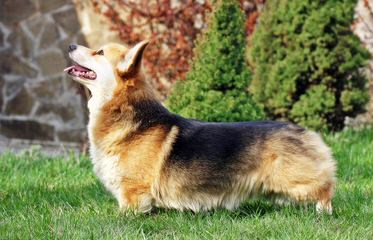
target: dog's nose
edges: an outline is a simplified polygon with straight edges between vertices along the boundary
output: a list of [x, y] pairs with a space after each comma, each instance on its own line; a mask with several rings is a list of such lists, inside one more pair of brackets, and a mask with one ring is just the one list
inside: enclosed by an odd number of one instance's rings
[[70, 45], [69, 46], [69, 52], [71, 52], [77, 49], [77, 45], [73, 44], [72, 44]]

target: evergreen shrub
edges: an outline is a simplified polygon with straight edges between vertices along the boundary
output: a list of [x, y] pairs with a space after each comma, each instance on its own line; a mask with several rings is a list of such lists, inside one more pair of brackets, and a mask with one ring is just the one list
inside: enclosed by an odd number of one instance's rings
[[268, 0], [260, 17], [259, 23], [249, 42], [248, 61], [253, 70], [253, 78], [251, 88], [255, 101], [262, 104], [268, 116], [276, 119], [289, 120], [314, 129], [328, 129], [337, 130], [342, 128], [346, 116], [352, 117], [363, 110], [368, 100], [367, 84], [366, 79], [361, 73], [361, 68], [365, 66], [366, 61], [369, 56], [368, 52], [362, 48], [359, 39], [351, 33], [351, 28], [356, 0]]
[[240, 8], [238, 1], [234, 0], [223, 0], [215, 2], [214, 7], [209, 20], [209, 28], [198, 37], [194, 54], [194, 58], [191, 64], [191, 69], [187, 74], [185, 81], [179, 81], [170, 95], [166, 103], [170, 110], [186, 117], [207, 121], [227, 121], [225, 122], [254, 120], [263, 118], [263, 112], [261, 108], [256, 105], [248, 91], [249, 83], [251, 75], [246, 62], [245, 63], [246, 42], [244, 30], [244, 14]]

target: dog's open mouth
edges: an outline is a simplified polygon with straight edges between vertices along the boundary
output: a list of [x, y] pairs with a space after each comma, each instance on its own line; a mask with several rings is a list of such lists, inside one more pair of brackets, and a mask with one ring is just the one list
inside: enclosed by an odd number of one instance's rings
[[96, 78], [97, 76], [95, 72], [92, 70], [77, 64], [75, 64], [71, 66], [64, 69], [64, 71], [68, 73], [69, 75], [86, 79], [91, 80], [97, 79]]

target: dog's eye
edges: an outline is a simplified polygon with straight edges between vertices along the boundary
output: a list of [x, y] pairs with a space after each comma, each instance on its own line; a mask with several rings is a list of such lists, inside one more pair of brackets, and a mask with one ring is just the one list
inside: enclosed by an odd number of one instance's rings
[[102, 49], [95, 52], [97, 53], [95, 54], [100, 55], [104, 55], [104, 51]]

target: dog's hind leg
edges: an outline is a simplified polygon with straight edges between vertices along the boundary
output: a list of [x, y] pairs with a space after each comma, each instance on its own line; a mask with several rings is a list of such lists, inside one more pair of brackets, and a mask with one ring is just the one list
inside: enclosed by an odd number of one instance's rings
[[332, 214], [332, 207], [331, 202], [335, 181], [335, 175], [336, 165], [329, 149], [323, 142], [320, 136], [313, 132], [306, 132], [299, 134], [295, 134], [290, 131], [284, 131], [277, 134], [269, 139], [263, 152], [263, 162], [260, 169], [264, 191], [266, 191], [284, 195], [300, 203], [305, 202], [317, 203], [317, 211]]
[[324, 212], [330, 215], [331, 215], [333, 210], [332, 207], [333, 186], [333, 185], [331, 182], [330, 184], [328, 184], [324, 187], [319, 190], [318, 195], [318, 200], [316, 204], [316, 210], [319, 214]]
[[271, 159], [271, 163], [264, 164], [262, 170], [262, 182], [263, 190], [284, 196], [299, 203], [317, 203], [317, 211], [320, 212], [332, 213], [332, 209], [331, 200], [333, 196], [335, 166], [333, 161], [318, 162], [298, 154], [285, 154]]
[[274, 192], [278, 194], [283, 196], [291, 202], [296, 202], [300, 204], [316, 203], [316, 209], [317, 213], [323, 213], [332, 214], [332, 202], [334, 184], [334, 180], [328, 181], [324, 181], [324, 179], [307, 178], [307, 173], [305, 173], [304, 176], [299, 176], [288, 174], [284, 175], [280, 174], [274, 174], [273, 178], [269, 181], [266, 181], [263, 185], [266, 189]]
[[299, 185], [292, 187], [285, 188], [284, 191], [289, 197], [289, 198], [299, 202], [300, 203], [316, 203], [316, 212], [319, 214], [323, 213], [332, 214], [332, 202], [334, 182], [329, 182], [320, 186], [319, 183], [315, 182], [313, 183], [308, 183], [304, 185]]

